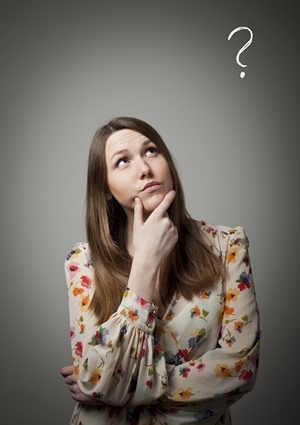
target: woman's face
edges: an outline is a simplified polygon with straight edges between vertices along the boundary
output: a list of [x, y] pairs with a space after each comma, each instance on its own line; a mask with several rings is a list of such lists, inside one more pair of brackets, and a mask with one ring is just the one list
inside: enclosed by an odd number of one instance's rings
[[135, 131], [128, 129], [123, 129], [112, 134], [108, 139], [106, 145], [105, 152], [107, 171], [107, 182], [108, 188], [107, 199], [111, 199], [112, 196], [121, 204], [130, 222], [133, 218], [133, 211], [136, 197], [140, 198], [144, 206], [144, 214], [145, 220], [153, 210], [160, 204], [167, 192], [173, 189], [173, 181], [168, 164], [153, 142], [143, 135]]

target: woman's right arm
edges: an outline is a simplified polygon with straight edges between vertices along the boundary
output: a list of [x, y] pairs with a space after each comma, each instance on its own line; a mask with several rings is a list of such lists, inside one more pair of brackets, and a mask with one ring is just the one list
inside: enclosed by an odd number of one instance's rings
[[[80, 243], [73, 248], [65, 263], [65, 272], [69, 296], [70, 330], [74, 371], [80, 390], [86, 394], [112, 405], [118, 405], [126, 403], [133, 394], [135, 378], [140, 363], [138, 359], [139, 353], [143, 354], [147, 341], [152, 345], [154, 323], [157, 308], [151, 304], [159, 267], [164, 258], [168, 255], [178, 238], [177, 231], [166, 212], [174, 198], [176, 192], [170, 191], [144, 224], [143, 219], [143, 204], [138, 198], [135, 205], [134, 235], [133, 243], [134, 249], [134, 258], [128, 283], [130, 289], [125, 293], [124, 300], [128, 301], [136, 290], [139, 296], [137, 301], [142, 310], [137, 314], [136, 308], [125, 312], [123, 302], [117, 312], [107, 322], [99, 327], [95, 325], [97, 319], [88, 308], [94, 293], [93, 278], [93, 269], [88, 250], [88, 245]], [[139, 327], [131, 327], [127, 321], [128, 317], [134, 322], [138, 319]], [[131, 363], [134, 358], [133, 369], [126, 367], [127, 362]], [[97, 351], [101, 347], [101, 354]]]
[[168, 256], [178, 239], [178, 234], [177, 229], [169, 218], [167, 211], [174, 199], [175, 195], [175, 191], [168, 192], [162, 201], [145, 222], [143, 218], [143, 206], [142, 201], [137, 197], [135, 201], [133, 232], [133, 242], [134, 256], [128, 283], [128, 287], [134, 292], [138, 293], [143, 299], [152, 301], [159, 268], [165, 258]]

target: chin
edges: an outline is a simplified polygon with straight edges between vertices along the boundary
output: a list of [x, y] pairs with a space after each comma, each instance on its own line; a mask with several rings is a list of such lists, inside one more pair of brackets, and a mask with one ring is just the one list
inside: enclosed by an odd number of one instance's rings
[[159, 195], [161, 196], [156, 196], [152, 198], [145, 201], [143, 201], [144, 207], [145, 212], [149, 214], [148, 215], [152, 213], [159, 205], [162, 201], [164, 197], [164, 195]]

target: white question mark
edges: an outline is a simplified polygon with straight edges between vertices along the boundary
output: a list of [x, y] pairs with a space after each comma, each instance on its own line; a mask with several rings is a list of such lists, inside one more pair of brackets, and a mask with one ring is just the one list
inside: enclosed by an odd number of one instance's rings
[[[229, 33], [228, 40], [230, 40], [233, 34], [241, 30], [248, 30], [250, 33], [250, 40], [241, 48], [237, 54], [236, 59], [236, 60], [239, 66], [246, 67], [247, 65], [242, 64], [239, 59], [240, 54], [252, 43], [253, 37], [253, 32], [247, 27], [237, 27], [239, 28], [235, 28], [230, 34]], [[241, 79], [245, 77], [245, 72], [241, 72], [240, 75]]]

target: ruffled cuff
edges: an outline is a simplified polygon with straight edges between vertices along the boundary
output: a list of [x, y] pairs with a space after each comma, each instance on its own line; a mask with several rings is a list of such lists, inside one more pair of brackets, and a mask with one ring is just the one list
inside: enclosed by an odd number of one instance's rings
[[122, 301], [117, 311], [121, 315], [125, 317], [130, 323], [141, 330], [150, 334], [152, 334], [154, 330], [155, 326], [155, 320], [157, 315], [158, 307], [153, 304], [149, 303], [134, 292], [128, 288], [126, 288]]

